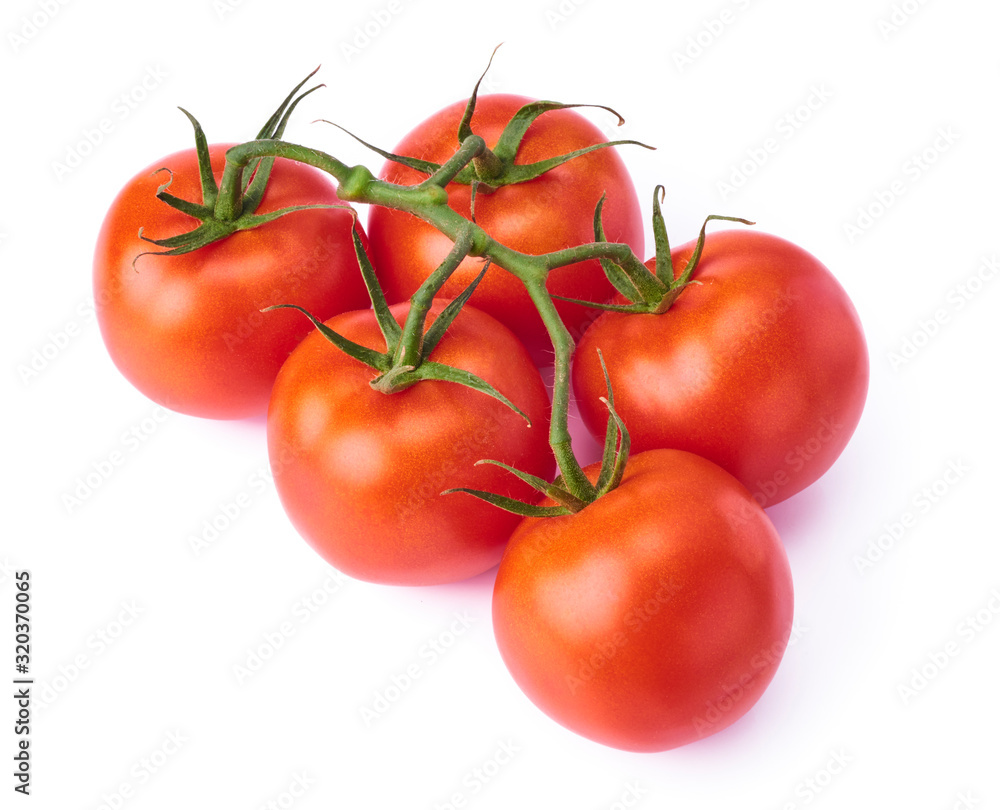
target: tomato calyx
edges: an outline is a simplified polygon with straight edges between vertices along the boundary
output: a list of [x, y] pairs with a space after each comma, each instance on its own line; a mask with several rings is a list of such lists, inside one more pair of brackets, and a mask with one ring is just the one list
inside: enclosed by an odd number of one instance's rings
[[[695, 248], [680, 274], [675, 273], [668, 236], [660, 205], [666, 189], [660, 184], [654, 190], [652, 221], [655, 245], [655, 265], [653, 271], [638, 261], [617, 263], [610, 258], [600, 257], [600, 263], [608, 279], [629, 304], [615, 304], [580, 300], [554, 295], [558, 299], [602, 310], [631, 313], [662, 314], [668, 310], [687, 286], [700, 283], [691, 277], [699, 262], [703, 251], [708, 223], [714, 220], [737, 222], [753, 226], [754, 222], [741, 218], [713, 214], [706, 217], [698, 236]], [[596, 208], [594, 220], [595, 238], [597, 242], [605, 242], [601, 214], [604, 201], [603, 195]]]
[[526, 517], [550, 517], [574, 514], [583, 510], [586, 506], [615, 489], [622, 482], [629, 455], [631, 442], [629, 433], [623, 421], [615, 409], [611, 384], [603, 356], [598, 348], [598, 354], [604, 373], [608, 396], [600, 399], [608, 409], [609, 417], [600, 469], [595, 483], [585, 482], [584, 486], [558, 475], [552, 483], [493, 459], [480, 459], [476, 464], [488, 464], [498, 466], [530, 485], [539, 493], [557, 503], [551, 506], [528, 503], [494, 493], [468, 488], [455, 488], [447, 490], [441, 494], [461, 492], [472, 495], [506, 511]]
[[[618, 127], [626, 122], [618, 112], [604, 105], [536, 101], [523, 105], [509, 121], [492, 149], [488, 148], [473, 131], [471, 125], [480, 86], [488, 71], [495, 53], [495, 48], [486, 69], [477, 81], [469, 98], [457, 134], [458, 145], [469, 149], [471, 137], [477, 139], [475, 154], [461, 163], [457, 171], [451, 173], [448, 182], [472, 186], [474, 193], [491, 193], [501, 187], [530, 181], [563, 164], [592, 151], [620, 145], [635, 145], [652, 150], [656, 148], [635, 140], [619, 140], [600, 143], [530, 164], [516, 164], [515, 161], [523, 139], [531, 124], [542, 114], [555, 110], [586, 107], [606, 110], [618, 118]], [[431, 177], [440, 177], [444, 164], [392, 153], [363, 140], [339, 125], [329, 122], [387, 160], [400, 164]]]
[[[319, 208], [349, 208], [341, 205], [317, 204], [291, 206], [264, 214], [255, 213], [263, 198], [274, 163], [275, 157], [255, 158], [234, 177], [232, 187], [227, 188], [225, 177], [222, 188], [216, 181], [212, 170], [208, 140], [198, 120], [184, 108], [179, 108], [193, 125], [202, 196], [200, 203], [179, 198], [168, 191], [173, 179], [173, 172], [167, 166], [157, 171], [167, 172], [170, 178], [157, 189], [156, 197], [173, 208], [198, 220], [200, 224], [192, 230], [172, 237], [155, 240], [145, 237], [141, 228], [138, 236], [145, 241], [167, 250], [141, 253], [133, 262], [145, 255], [179, 255], [191, 252], [240, 231], [258, 227], [295, 211]], [[295, 107], [307, 96], [324, 85], [317, 85], [299, 94], [302, 87], [318, 71], [318, 67], [293, 89], [260, 130], [255, 140], [280, 140]]]
[[531, 424], [530, 420], [524, 412], [486, 381], [468, 371], [432, 361], [429, 357], [474, 291], [488, 269], [490, 262], [486, 261], [481, 272], [459, 296], [448, 303], [428, 327], [427, 320], [435, 295], [471, 250], [475, 241], [471, 225], [459, 237], [445, 260], [426, 280], [410, 299], [410, 308], [402, 326], [395, 320], [356, 229], [352, 230], [356, 257], [371, 300], [375, 318], [386, 344], [386, 350], [381, 352], [350, 340], [329, 327], [303, 307], [291, 304], [277, 304], [260, 311], [267, 312], [278, 309], [294, 309], [305, 315], [325, 338], [340, 350], [379, 373], [370, 383], [372, 389], [385, 394], [395, 394], [423, 381], [436, 380], [460, 384], [492, 397], [513, 410]]

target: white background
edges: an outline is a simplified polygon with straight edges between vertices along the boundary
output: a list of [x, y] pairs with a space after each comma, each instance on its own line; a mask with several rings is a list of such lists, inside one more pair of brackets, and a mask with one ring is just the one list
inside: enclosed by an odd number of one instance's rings
[[[986, 0], [818, 3], [720, 0], [665, 4], [602, 0], [477, 5], [431, 0], [347, 4], [262, 0], [176, 0], [168, 5], [105, 0], [12, 0], [0, 18], [3, 175], [0, 223], [3, 424], [0, 678], [13, 679], [13, 571], [31, 570], [34, 692], [32, 797], [11, 800], [14, 704], [6, 699], [0, 726], [3, 805], [54, 808], [337, 808], [530, 807], [605, 808], [1000, 807], [997, 730], [1000, 715], [1000, 555], [996, 519], [998, 295], [990, 264], [998, 257], [1000, 6]], [[120, 186], [143, 166], [192, 142], [180, 104], [199, 117], [212, 141], [248, 139], [294, 83], [319, 63], [326, 88], [305, 101], [286, 136], [376, 168], [381, 160], [316, 118], [331, 118], [387, 149], [424, 116], [467, 95], [495, 45], [503, 40], [487, 89], [614, 106], [628, 121], [616, 134], [659, 147], [623, 151], [647, 213], [655, 184], [668, 187], [665, 215], [675, 245], [692, 238], [708, 212], [740, 215], [806, 247], [832, 269], [858, 306], [870, 344], [872, 379], [867, 411], [847, 451], [822, 481], [770, 512], [788, 548], [796, 589], [796, 636], [770, 689], [749, 715], [725, 732], [674, 752], [643, 756], [607, 749], [566, 732], [534, 709], [508, 677], [493, 643], [489, 612], [492, 572], [464, 584], [428, 589], [385, 588], [339, 578], [294, 533], [267, 483], [263, 420], [220, 424], [158, 411], [120, 376], [106, 355], [91, 311], [90, 258], [103, 213]], [[65, 498], [115, 450], [125, 462], [77, 507]], [[200, 554], [190, 540], [238, 498], [251, 504]], [[361, 713], [414, 665], [419, 674], [373, 723]], [[275, 654], [247, 678], [236, 673], [284, 625], [289, 632]], [[94, 147], [87, 134], [107, 117], [113, 126]], [[760, 166], [760, 149], [770, 137], [777, 145]], [[455, 642], [440, 656], [427, 645]], [[742, 171], [741, 188], [724, 189]]]

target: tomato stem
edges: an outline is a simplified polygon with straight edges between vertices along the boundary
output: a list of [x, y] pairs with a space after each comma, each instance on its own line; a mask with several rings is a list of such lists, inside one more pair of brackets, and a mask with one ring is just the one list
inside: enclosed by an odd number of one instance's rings
[[406, 366], [411, 369], [421, 363], [425, 356], [424, 347], [425, 323], [435, 295], [467, 255], [472, 243], [471, 236], [467, 229], [456, 241], [453, 248], [442, 263], [421, 285], [411, 298], [411, 305], [398, 342], [393, 353], [393, 367]]
[[[239, 219], [243, 197], [243, 178], [249, 164], [281, 158], [307, 164], [330, 174], [338, 183], [338, 195], [344, 202], [377, 205], [409, 213], [430, 224], [456, 244], [446, 260], [413, 297], [408, 319], [401, 331], [386, 333], [387, 352], [376, 360], [367, 354], [365, 359], [382, 373], [372, 385], [391, 394], [425, 378], [447, 379], [469, 385], [505, 401], [503, 397], [477, 380], [465, 380], [460, 373], [425, 359], [458, 309], [438, 318], [425, 333], [423, 324], [435, 293], [467, 255], [486, 258], [483, 274], [491, 263], [499, 266], [523, 282], [549, 334], [554, 350], [554, 377], [549, 441], [560, 471], [558, 491], [563, 508], [589, 503], [602, 494], [586, 476], [573, 451], [569, 429], [570, 373], [575, 344], [545, 285], [551, 269], [594, 259], [616, 267], [642, 297], [662, 297], [668, 287], [645, 267], [628, 245], [601, 240], [543, 255], [524, 254], [507, 247], [448, 205], [447, 185], [472, 171], [489, 173], [493, 161], [499, 161], [516, 172], [542, 173], [578, 155], [574, 153], [528, 167], [513, 166], [513, 157], [521, 135], [534, 118], [546, 111], [574, 106], [542, 101], [526, 106], [504, 134], [495, 154], [469, 127], [475, 97], [473, 93], [457, 152], [444, 164], [428, 168], [428, 178], [414, 187], [380, 181], [364, 166], [349, 166], [325, 152], [280, 140], [278, 132], [230, 148], [214, 205], [216, 220]], [[608, 469], [601, 478], [602, 489], [619, 481], [627, 451], [627, 433], [620, 445], [605, 453]], [[380, 294], [370, 285], [378, 283], [366, 277], [375, 305]], [[460, 297], [467, 299], [478, 280]], [[602, 144], [584, 151], [612, 145]]]
[[[332, 156], [318, 150], [274, 139], [252, 141], [230, 148], [218, 196], [220, 201], [237, 193], [239, 174], [250, 160], [266, 157], [279, 157], [305, 163], [328, 173], [338, 181], [338, 196], [347, 202], [377, 205], [408, 212], [424, 220], [455, 242], [460, 242], [467, 254], [482, 256], [514, 275], [524, 284], [550, 336], [555, 354], [550, 441], [566, 490], [575, 498], [587, 504], [597, 496], [597, 490], [584, 473], [573, 451], [568, 422], [570, 395], [570, 372], [575, 343], [555, 307], [554, 299], [545, 286], [550, 269], [592, 259], [606, 259], [625, 269], [632, 277], [650, 273], [627, 245], [607, 242], [590, 243], [542, 255], [534, 255], [518, 252], [495, 240], [480, 227], [449, 207], [446, 193], [440, 182], [469, 162], [482, 149], [482, 139], [472, 135], [464, 140], [457, 154], [426, 181], [416, 186], [403, 186], [376, 179], [364, 166], [350, 167]], [[415, 380], [418, 368], [391, 375], [393, 391]], [[411, 363], [416, 339], [411, 332], [408, 346], [396, 360], [406, 364]]]

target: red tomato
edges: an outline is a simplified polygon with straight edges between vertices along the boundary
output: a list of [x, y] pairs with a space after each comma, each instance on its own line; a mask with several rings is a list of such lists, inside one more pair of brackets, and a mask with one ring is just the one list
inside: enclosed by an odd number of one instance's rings
[[[527, 254], [541, 254], [594, 241], [593, 216], [601, 194], [608, 193], [602, 216], [607, 240], [626, 243], [639, 253], [645, 249], [641, 209], [625, 165], [612, 147], [594, 151], [570, 161], [531, 181], [499, 188], [493, 194], [476, 193], [475, 221], [503, 245]], [[449, 253], [453, 243], [431, 226], [409, 214], [373, 206], [367, 223], [373, 262], [390, 302], [406, 300]], [[493, 315], [516, 333], [532, 351], [550, 346], [545, 328], [521, 282], [500, 267], [491, 267], [472, 300], [476, 307]], [[607, 141], [594, 125], [570, 109], [544, 113], [531, 124], [522, 141], [516, 163], [527, 164]], [[456, 152], [458, 127], [466, 104], [463, 100], [440, 111], [412, 130], [393, 152], [442, 164]], [[553, 270], [548, 280], [551, 293], [586, 300], [606, 300], [614, 291], [596, 260]], [[480, 95], [470, 126], [492, 148], [508, 122], [529, 99], [511, 95]], [[476, 277], [482, 265], [473, 258], [465, 260], [442, 290], [442, 296], [455, 297]], [[594, 311], [580, 306], [556, 302], [574, 338], [595, 318]], [[380, 173], [383, 180], [413, 186], [427, 177], [412, 169], [389, 161]], [[470, 219], [471, 186], [452, 183], [447, 188], [451, 208]]]
[[[493, 600], [493, 622], [500, 653], [518, 685], [541, 710], [572, 731], [606, 745], [632, 751], [662, 751], [692, 742], [727, 727], [751, 709], [772, 679], [790, 636], [793, 608], [792, 580], [785, 551], [771, 522], [741, 484], [713, 463], [683, 451], [656, 450], [631, 457], [620, 486], [572, 516], [525, 519], [513, 535], [498, 570]], [[587, 474], [596, 478], [597, 464]]]
[[[693, 278], [701, 283], [685, 288], [671, 308], [662, 315], [605, 313], [592, 325], [578, 345], [574, 361], [574, 387], [583, 421], [594, 435], [603, 436], [608, 412], [599, 400], [606, 388], [597, 350], [601, 350], [608, 368], [616, 407], [631, 434], [634, 451], [675, 447], [709, 458], [737, 477], [764, 507], [780, 502], [814, 482], [837, 460], [859, 422], [867, 394], [869, 367], [867, 348], [857, 313], [839, 282], [815, 257], [789, 242], [760, 232], [734, 230], [710, 234]], [[692, 242], [671, 253], [678, 276], [694, 247]]]
[[[261, 313], [263, 306], [294, 302], [322, 318], [369, 304], [351, 239], [352, 214], [340, 209], [297, 211], [252, 230], [242, 231], [194, 252], [175, 256], [144, 256], [132, 265], [139, 253], [162, 250], [138, 238], [140, 227], [149, 239], [162, 239], [189, 231], [199, 223], [154, 197], [168, 176], [155, 170], [165, 166], [173, 171], [170, 194], [200, 203], [202, 198], [196, 153], [193, 149], [174, 154], [142, 171], [127, 183], [111, 205], [98, 238], [94, 261], [94, 288], [98, 322], [108, 350], [118, 369], [147, 397], [173, 410], [204, 417], [231, 419], [265, 413], [277, 369], [312, 327], [304, 317], [290, 310]], [[321, 171], [281, 159], [275, 163], [258, 215], [292, 205], [317, 203], [340, 204], [333, 185]], [[227, 145], [210, 147], [216, 182], [220, 181]]]
[[[368, 385], [378, 373], [335, 349], [318, 331], [308, 336], [286, 362], [275, 383], [268, 415], [268, 453], [279, 496], [295, 528], [329, 563], [352, 577], [380, 583], [418, 585], [458, 581], [483, 572], [496, 565], [518, 518], [464, 493], [439, 494], [450, 487], [465, 486], [529, 500], [535, 491], [495, 465], [473, 465], [480, 459], [494, 459], [548, 479], [554, 472], [554, 459], [547, 444], [548, 404], [546, 388], [526, 351], [512, 333], [489, 316], [466, 305], [434, 350], [430, 360], [472, 372], [492, 385], [526, 413], [532, 423], [490, 396], [453, 382], [423, 381], [391, 395], [377, 392]], [[384, 352], [386, 348], [372, 309], [335, 316], [327, 324], [346, 338]], [[403, 323], [409, 303], [391, 307], [394, 317]], [[432, 316], [441, 311], [443, 301], [434, 301]]]

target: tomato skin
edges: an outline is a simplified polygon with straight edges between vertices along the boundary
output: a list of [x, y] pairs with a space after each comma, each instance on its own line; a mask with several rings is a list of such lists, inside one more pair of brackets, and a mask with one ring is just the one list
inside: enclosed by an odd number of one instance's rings
[[[625, 242], [640, 254], [645, 249], [642, 215], [636, 192], [623, 162], [612, 146], [584, 155], [527, 182], [500, 188], [493, 194], [477, 193], [475, 204], [476, 222], [489, 234], [511, 249], [530, 254], [541, 254], [594, 241], [593, 216], [600, 196], [607, 193], [602, 217], [608, 241]], [[431, 226], [409, 214], [373, 206], [367, 222], [373, 261], [390, 302], [406, 300], [447, 255], [453, 243]], [[476, 307], [491, 314], [514, 331], [531, 351], [551, 347], [546, 330], [521, 282], [501, 268], [492, 266], [471, 300]], [[515, 163], [527, 164], [608, 140], [594, 125], [570, 109], [544, 113], [531, 124], [523, 140]], [[464, 100], [443, 109], [413, 129], [393, 151], [443, 164], [458, 148], [457, 131], [465, 106]], [[547, 285], [552, 293], [584, 300], [605, 300], [615, 293], [596, 260], [553, 270]], [[519, 108], [532, 100], [511, 94], [480, 95], [472, 121], [472, 129], [493, 148], [503, 129]], [[482, 264], [474, 259], [466, 259], [442, 290], [441, 295], [454, 298], [477, 276]], [[594, 310], [557, 301], [557, 307], [575, 339], [594, 318]], [[427, 176], [391, 161], [384, 166], [379, 177], [394, 183], [414, 186]], [[469, 219], [471, 187], [452, 183], [447, 187], [450, 207]]]
[[[502, 658], [521, 689], [542, 711], [570, 730], [605, 745], [631, 751], [664, 751], [716, 733], [741, 717], [754, 705], [773, 678], [789, 638], [793, 614], [792, 580], [786, 554], [772, 523], [740, 483], [711, 462], [683, 451], [654, 450], [631, 457], [620, 487], [571, 516], [525, 519], [512, 536], [497, 573], [493, 601], [494, 630]], [[598, 464], [587, 470], [595, 478]]]
[[[173, 410], [202, 417], [234, 419], [266, 413], [272, 383], [283, 361], [311, 328], [307, 320], [290, 311], [259, 312], [268, 305], [295, 302], [324, 319], [336, 313], [366, 306], [368, 301], [351, 240], [352, 214], [342, 209], [298, 211], [187, 254], [175, 256], [144, 256], [133, 262], [140, 253], [164, 250], [138, 238], [140, 227], [148, 239], [162, 239], [192, 230], [198, 222], [155, 198], [157, 189], [170, 175], [155, 170], [165, 166], [174, 173], [170, 193], [190, 201], [202, 201], [196, 154], [193, 149], [171, 155], [134, 176], [121, 190], [106, 215], [96, 245], [93, 275], [96, 311], [102, 335], [115, 366], [147, 397]], [[275, 165], [257, 214], [292, 205], [313, 203], [342, 204], [326, 175], [311, 167], [280, 160]], [[219, 181], [228, 144], [210, 146], [213, 171]]]
[[[870, 363], [863, 331], [853, 304], [832, 274], [814, 257], [788, 241], [760, 232], [731, 230], [708, 235], [700, 262], [692, 277], [701, 283], [687, 287], [664, 315], [605, 313], [592, 325], [578, 345], [574, 361], [574, 388], [583, 420], [593, 435], [603, 435], [608, 414], [599, 400], [606, 390], [597, 350], [601, 350], [608, 368], [616, 407], [630, 432], [634, 451], [673, 447], [705, 456], [736, 476], [763, 506], [771, 506], [799, 492], [824, 474], [843, 451], [859, 422], [867, 394]], [[680, 274], [695, 245], [690, 243], [672, 252], [675, 273]]]
[[[482, 393], [451, 382], [423, 381], [393, 395], [376, 392], [368, 384], [378, 373], [340, 352], [315, 331], [302, 342], [279, 373], [272, 395], [267, 428], [270, 461], [280, 499], [297, 530], [327, 562], [354, 578], [386, 584], [425, 585], [459, 581], [495, 567], [519, 518], [464, 493], [439, 494], [450, 487], [469, 487], [531, 500], [535, 491], [495, 465], [473, 465], [482, 458], [498, 460], [545, 478], [551, 478], [556, 463], [547, 443], [548, 397], [540, 375], [513, 334], [489, 316], [466, 305], [429, 359], [469, 371], [490, 383], [530, 416], [531, 426], [509, 407]], [[327, 324], [350, 340], [384, 351], [385, 344], [371, 310], [336, 315]], [[410, 304], [390, 307], [401, 324]], [[436, 315], [444, 304], [438, 299], [431, 311]]]

